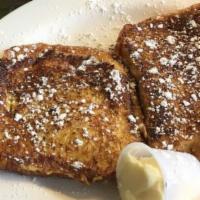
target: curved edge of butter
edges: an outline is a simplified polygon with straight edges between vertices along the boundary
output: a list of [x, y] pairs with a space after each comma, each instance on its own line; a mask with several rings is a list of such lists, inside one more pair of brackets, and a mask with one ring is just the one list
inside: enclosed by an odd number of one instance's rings
[[149, 155], [150, 156], [142, 156], [138, 157], [134, 156], [131, 152], [127, 151], [123, 153], [122, 154], [118, 162], [117, 169], [117, 176], [118, 186], [122, 200], [163, 200], [164, 198], [164, 179], [161, 172], [160, 168], [154, 157]]

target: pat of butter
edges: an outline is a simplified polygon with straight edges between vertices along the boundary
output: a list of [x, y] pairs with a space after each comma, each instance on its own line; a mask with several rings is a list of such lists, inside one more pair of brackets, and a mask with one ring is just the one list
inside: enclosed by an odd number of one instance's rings
[[130, 154], [131, 153], [125, 153], [121, 158], [118, 164], [117, 169], [117, 175], [118, 185], [120, 193], [122, 200], [163, 200], [164, 188], [164, 183], [160, 168], [159, 167], [157, 163], [153, 157], [145, 157], [137, 158]]

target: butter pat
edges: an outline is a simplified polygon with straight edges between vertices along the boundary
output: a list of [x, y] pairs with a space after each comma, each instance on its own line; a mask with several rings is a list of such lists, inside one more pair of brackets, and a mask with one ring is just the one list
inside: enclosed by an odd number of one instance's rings
[[195, 157], [190, 154], [166, 150], [153, 149], [142, 143], [133, 143], [125, 147], [120, 156], [117, 165], [116, 174], [117, 176], [118, 186], [122, 200], [200, 200], [200, 192], [199, 188], [200, 184], [200, 163]]
[[133, 156], [129, 153], [128, 153], [123, 156], [117, 169], [118, 186], [119, 188], [122, 200], [150, 200], [150, 196], [152, 200], [161, 200], [163, 199], [163, 195], [164, 185], [162, 175], [158, 165], [153, 157], [145, 157], [137, 158]]

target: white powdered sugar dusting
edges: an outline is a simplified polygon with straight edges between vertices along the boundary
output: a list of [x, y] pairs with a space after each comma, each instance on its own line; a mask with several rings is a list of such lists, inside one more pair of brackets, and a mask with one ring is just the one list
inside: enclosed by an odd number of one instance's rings
[[159, 74], [158, 68], [157, 67], [153, 67], [147, 71], [150, 73], [153, 74]]
[[147, 46], [151, 49], [156, 49], [158, 44], [157, 41], [156, 41], [152, 39], [148, 40], [145, 41], [146, 46]]
[[71, 165], [74, 169], [75, 167], [75, 170], [78, 170], [83, 168], [84, 166], [84, 164], [83, 163], [79, 161], [76, 161], [71, 164]]

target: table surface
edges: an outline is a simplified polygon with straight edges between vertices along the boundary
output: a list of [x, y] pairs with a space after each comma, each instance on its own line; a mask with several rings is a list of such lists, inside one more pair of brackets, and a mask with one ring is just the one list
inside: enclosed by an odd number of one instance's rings
[[0, 0], [0, 18], [4, 17], [7, 14], [20, 6], [30, 1], [31, 0]]

